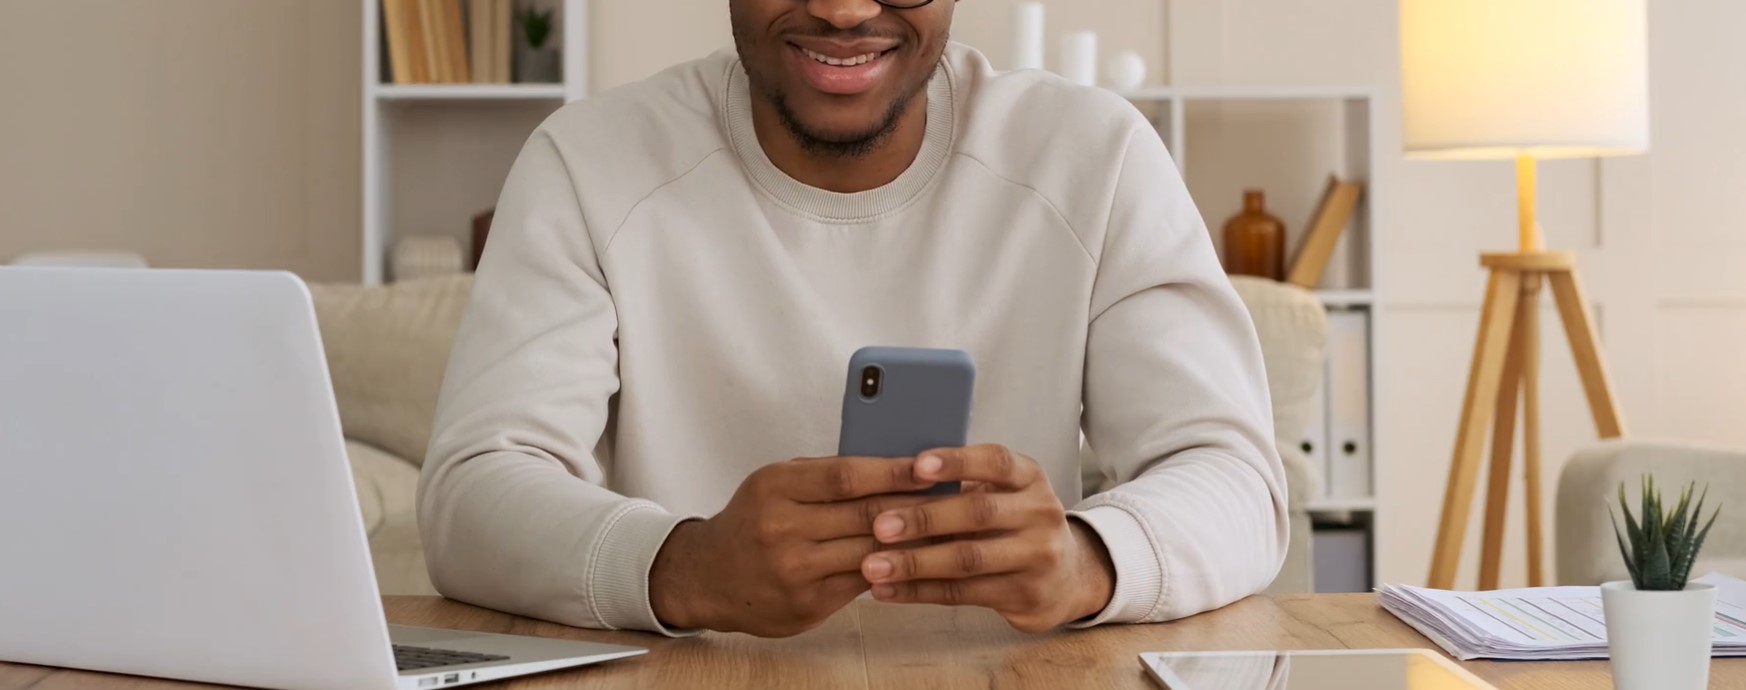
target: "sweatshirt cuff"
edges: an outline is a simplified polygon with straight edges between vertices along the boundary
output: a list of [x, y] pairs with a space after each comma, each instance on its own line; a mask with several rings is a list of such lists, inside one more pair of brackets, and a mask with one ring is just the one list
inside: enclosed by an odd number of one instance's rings
[[686, 637], [696, 635], [703, 631], [674, 629], [664, 625], [657, 618], [650, 602], [649, 575], [656, 557], [672, 530], [680, 523], [693, 517], [668, 513], [653, 504], [640, 502], [622, 511], [607, 526], [597, 544], [587, 584], [589, 601], [595, 610], [595, 617], [609, 629], [653, 631], [670, 637]]
[[1135, 622], [1143, 620], [1153, 613], [1162, 599], [1164, 576], [1159, 557], [1140, 520], [1118, 505], [1105, 504], [1082, 510], [1069, 511], [1069, 516], [1081, 520], [1101, 538], [1114, 564], [1115, 580], [1111, 599], [1104, 609], [1091, 618], [1076, 621], [1066, 626], [1072, 628], [1087, 628], [1110, 622]]

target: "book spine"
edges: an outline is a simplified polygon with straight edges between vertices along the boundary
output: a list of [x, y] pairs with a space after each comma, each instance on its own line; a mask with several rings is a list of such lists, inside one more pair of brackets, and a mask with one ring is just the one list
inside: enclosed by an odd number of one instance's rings
[[496, 75], [495, 82], [507, 84], [513, 82], [512, 58], [514, 25], [514, 0], [492, 0], [496, 11], [496, 20], [494, 24], [494, 44]]
[[476, 84], [486, 83], [490, 81], [488, 54], [489, 45], [487, 39], [490, 26], [489, 18], [490, 8], [488, 0], [468, 0], [467, 10], [469, 43], [468, 48], [471, 81]]
[[415, 77], [411, 69], [411, 63], [404, 6], [399, 0], [381, 0], [381, 25], [383, 37], [387, 44], [390, 69], [390, 83], [401, 84], [412, 83]]
[[426, 19], [422, 0], [395, 0], [403, 5], [407, 18], [409, 41], [409, 56], [413, 67], [414, 83], [431, 83], [436, 79], [432, 69], [430, 38], [426, 26]]
[[419, 7], [420, 27], [424, 49], [424, 62], [429, 83], [444, 83], [448, 81], [447, 77], [446, 62], [443, 58], [440, 24], [441, 14], [435, 0], [412, 0]]
[[468, 49], [461, 0], [442, 0], [443, 24], [447, 61], [451, 83], [466, 83], [471, 81], [468, 58]]
[[1312, 218], [1286, 282], [1308, 289], [1320, 287], [1340, 239], [1351, 219], [1360, 194], [1358, 185], [1330, 176], [1328, 184]]

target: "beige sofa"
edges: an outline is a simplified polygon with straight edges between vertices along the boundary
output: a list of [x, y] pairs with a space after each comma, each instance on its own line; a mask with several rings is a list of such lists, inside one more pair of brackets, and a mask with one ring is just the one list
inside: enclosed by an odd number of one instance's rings
[[[381, 590], [386, 594], [432, 594], [414, 516], [415, 491], [451, 341], [466, 307], [472, 277], [458, 273], [415, 278], [380, 287], [317, 284], [311, 286]], [[1311, 592], [1310, 521], [1302, 507], [1315, 490], [1315, 470], [1292, 441], [1307, 424], [1321, 369], [1326, 327], [1325, 311], [1308, 292], [1277, 283], [1240, 277], [1232, 280], [1255, 318], [1262, 343], [1273, 398], [1280, 451], [1286, 459], [1292, 504], [1292, 537], [1286, 563], [1270, 592]]]

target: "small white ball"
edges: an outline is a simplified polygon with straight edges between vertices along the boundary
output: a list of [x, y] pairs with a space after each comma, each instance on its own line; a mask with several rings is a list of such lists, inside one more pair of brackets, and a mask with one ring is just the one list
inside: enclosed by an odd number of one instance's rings
[[1143, 57], [1135, 51], [1127, 50], [1119, 53], [1112, 58], [1108, 66], [1108, 72], [1110, 80], [1110, 86], [1115, 89], [1124, 91], [1137, 89], [1143, 85], [1147, 74], [1147, 66]]

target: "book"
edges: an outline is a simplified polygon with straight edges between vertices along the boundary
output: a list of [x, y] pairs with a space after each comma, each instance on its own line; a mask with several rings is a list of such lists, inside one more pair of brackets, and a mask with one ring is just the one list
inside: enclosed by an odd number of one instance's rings
[[422, 38], [424, 62], [429, 83], [445, 83], [449, 81], [446, 61], [443, 56], [441, 40], [443, 33], [440, 26], [442, 14], [437, 0], [411, 0], [418, 6], [419, 25]]
[[1359, 184], [1330, 175], [1327, 184], [1309, 223], [1302, 243], [1287, 277], [1287, 282], [1308, 289], [1316, 289], [1320, 284], [1339, 239], [1350, 222], [1361, 192]]
[[[1381, 606], [1458, 659], [1545, 660], [1607, 659], [1609, 655], [1600, 587], [1565, 586], [1472, 592], [1460, 592], [1387, 584], [1378, 590]], [[1746, 657], [1746, 581], [1712, 572], [1693, 581], [1716, 586], [1716, 621], [1712, 634], [1712, 655], [1718, 657]]]
[[412, 61], [410, 48], [405, 4], [399, 0], [382, 0], [382, 34], [387, 43], [391, 82], [398, 84], [414, 83], [415, 78], [412, 69]]
[[494, 74], [493, 82], [507, 84], [512, 82], [512, 58], [514, 43], [514, 0], [492, 0], [495, 16], [493, 24]]
[[425, 36], [421, 8], [418, 0], [383, 0], [383, 29], [389, 45], [389, 58], [392, 82], [398, 84], [428, 83], [431, 79], [426, 58]]
[[478, 84], [491, 82], [491, 73], [489, 59], [490, 45], [489, 41], [491, 8], [489, 0], [468, 0], [468, 44], [469, 70], [472, 82]]
[[466, 83], [471, 81], [469, 70], [467, 40], [461, 4], [462, 0], [439, 0], [441, 15], [441, 26], [443, 33], [444, 55], [450, 83]]

